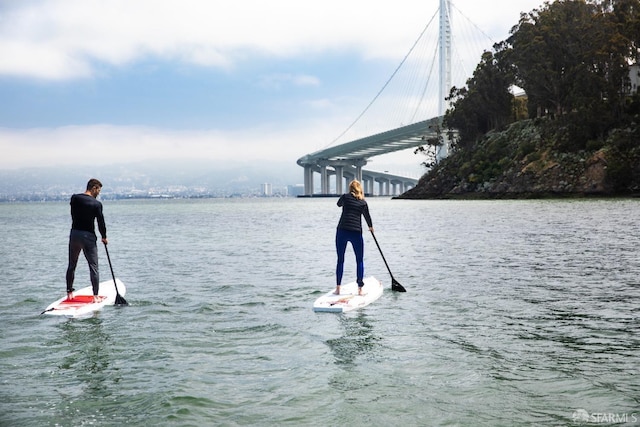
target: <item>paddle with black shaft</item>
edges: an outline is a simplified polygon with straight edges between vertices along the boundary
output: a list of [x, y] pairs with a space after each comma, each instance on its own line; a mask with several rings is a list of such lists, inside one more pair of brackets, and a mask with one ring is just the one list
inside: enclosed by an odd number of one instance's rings
[[107, 243], [104, 243], [104, 245], [109, 264], [115, 289], [116, 291], [115, 305], [119, 305], [120, 306], [124, 305], [125, 306], [129, 305], [127, 301], [120, 295], [117, 286], [115, 276], [113, 270], [112, 265], [107, 247]]
[[370, 230], [376, 244], [389, 273], [391, 277], [392, 281], [392, 291], [401, 292], [406, 292], [406, 289], [394, 278], [382, 251], [374, 233], [373, 230]]

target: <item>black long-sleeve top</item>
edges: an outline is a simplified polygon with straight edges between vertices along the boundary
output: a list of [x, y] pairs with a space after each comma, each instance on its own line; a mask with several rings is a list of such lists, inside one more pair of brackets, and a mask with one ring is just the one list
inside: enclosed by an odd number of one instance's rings
[[95, 234], [95, 220], [97, 220], [99, 230], [102, 238], [107, 238], [107, 232], [103, 212], [102, 203], [91, 196], [87, 194], [82, 193], [72, 195], [70, 202], [71, 207], [72, 229], [91, 232]]
[[342, 213], [337, 228], [342, 229], [362, 232], [362, 225], [361, 218], [363, 215], [368, 226], [368, 227], [372, 227], [372, 220], [369, 211], [367, 202], [364, 200], [359, 200], [350, 193], [342, 195], [338, 200], [337, 205], [342, 208]]

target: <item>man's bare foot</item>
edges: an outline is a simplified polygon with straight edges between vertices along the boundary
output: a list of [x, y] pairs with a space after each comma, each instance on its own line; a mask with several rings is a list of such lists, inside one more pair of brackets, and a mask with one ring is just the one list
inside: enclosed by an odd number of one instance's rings
[[94, 295], [93, 298], [93, 302], [96, 303], [100, 302], [102, 299], [102, 298], [96, 295]]
[[359, 287], [358, 290], [358, 295], [361, 296], [366, 295], [364, 292], [363, 294], [362, 287]]
[[340, 295], [340, 285], [337, 285], [335, 290], [334, 293], [336, 295]]
[[72, 300], [73, 298], [73, 292], [68, 292], [67, 295], [67, 300]]

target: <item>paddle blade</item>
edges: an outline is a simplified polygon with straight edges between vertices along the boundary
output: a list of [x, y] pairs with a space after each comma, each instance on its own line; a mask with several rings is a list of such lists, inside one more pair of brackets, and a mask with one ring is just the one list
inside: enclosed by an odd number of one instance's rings
[[394, 279], [392, 277], [392, 291], [401, 292], [406, 292], [406, 289], [398, 282]]
[[127, 306], [129, 305], [127, 301], [119, 294], [117, 294], [116, 297], [115, 301], [115, 305], [120, 306]]

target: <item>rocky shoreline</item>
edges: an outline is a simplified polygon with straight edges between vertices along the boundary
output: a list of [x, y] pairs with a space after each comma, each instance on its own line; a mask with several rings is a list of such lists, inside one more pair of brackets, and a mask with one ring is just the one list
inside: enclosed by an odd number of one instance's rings
[[628, 149], [623, 149], [610, 142], [597, 149], [574, 152], [558, 152], [542, 142], [534, 124], [529, 121], [485, 137], [472, 152], [456, 152], [426, 173], [414, 188], [397, 197], [401, 199], [474, 199], [598, 197], [627, 197], [640, 195], [640, 148], [632, 146]]

